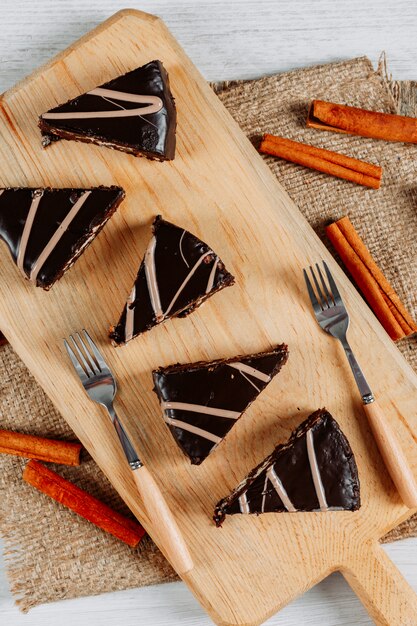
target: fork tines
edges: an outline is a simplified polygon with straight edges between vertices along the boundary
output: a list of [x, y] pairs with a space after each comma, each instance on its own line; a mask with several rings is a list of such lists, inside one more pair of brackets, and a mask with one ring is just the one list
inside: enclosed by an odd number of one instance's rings
[[69, 336], [69, 340], [64, 339], [64, 343], [70, 358], [81, 380], [94, 376], [101, 372], [107, 367], [105, 362], [95, 343], [93, 341], [87, 331], [84, 329], [81, 331]]
[[309, 268], [314, 284], [314, 288], [306, 269], [303, 270], [305, 280], [310, 299], [316, 314], [321, 310], [324, 310], [336, 305], [343, 305], [342, 299], [332, 275], [325, 261], [322, 261], [328, 283], [326, 283], [323, 273], [318, 263], [315, 264], [316, 272], [311, 265]]

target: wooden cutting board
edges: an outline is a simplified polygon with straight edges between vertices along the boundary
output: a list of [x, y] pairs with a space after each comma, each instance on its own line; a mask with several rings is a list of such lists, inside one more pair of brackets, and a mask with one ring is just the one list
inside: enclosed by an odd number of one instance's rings
[[[378, 624], [415, 626], [417, 611], [416, 596], [377, 543], [381, 535], [409, 516], [385, 471], [366, 422], [348, 366], [339, 344], [318, 330], [311, 311], [301, 273], [302, 267], [321, 258], [329, 260], [352, 316], [350, 340], [384, 409], [388, 412], [411, 461], [417, 469], [417, 378], [263, 161], [160, 20], [150, 15], [130, 10], [120, 12], [6, 94], [1, 99], [0, 134], [0, 183], [5, 186], [64, 186], [123, 185], [127, 199], [96, 240], [61, 281], [48, 294], [23, 280], [3, 245], [0, 266], [0, 328], [110, 480], [157, 542], [158, 531], [148, 525], [115, 433], [103, 411], [89, 401], [76, 378], [63, 347], [62, 337], [85, 326], [97, 339], [119, 382], [118, 408], [146, 463], [156, 476], [186, 538], [195, 562], [195, 569], [184, 579], [216, 624], [256, 625], [336, 569], [342, 572]], [[210, 521], [214, 505], [312, 411], [325, 405], [340, 423], [354, 450], [360, 473], [363, 506], [359, 512], [275, 514], [230, 517], [220, 530]], [[37, 126], [37, 114], [157, 57], [167, 68], [178, 109], [178, 147], [175, 162], [157, 163], [86, 144], [62, 141], [43, 151]], [[199, 467], [191, 466], [177, 447], [164, 422], [152, 385], [151, 370], [157, 366], [261, 351], [281, 342], [289, 343], [290, 361], [231, 431], [226, 441]], [[217, 294], [188, 318], [169, 321], [122, 348], [114, 349], [106, 338], [109, 324], [117, 321], [149, 239], [151, 220], [158, 213], [197, 234], [218, 252], [237, 279], [236, 285]]]

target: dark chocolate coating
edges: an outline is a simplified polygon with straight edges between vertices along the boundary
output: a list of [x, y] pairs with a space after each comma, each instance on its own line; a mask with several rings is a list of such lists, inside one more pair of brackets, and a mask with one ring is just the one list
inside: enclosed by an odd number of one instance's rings
[[[226, 515], [240, 513], [239, 497], [245, 494], [250, 513], [286, 512], [287, 509], [278, 495], [270, 480], [266, 480], [266, 473], [272, 467], [282, 484], [292, 504], [297, 511], [319, 511], [320, 507], [313, 481], [307, 450], [307, 431], [312, 430], [315, 453], [327, 503], [329, 510], [347, 510], [354, 511], [360, 508], [360, 486], [356, 462], [348, 441], [335, 420], [326, 410], [322, 409], [315, 412], [295, 430], [287, 443], [278, 445], [272, 453], [250, 473], [234, 491], [215, 506], [214, 520], [218, 526], [222, 524]], [[262, 512], [262, 501], [265, 507]]]
[[[166, 311], [173, 298], [193, 267], [203, 255], [207, 255], [186, 285], [180, 292], [173, 307], [165, 319], [186, 316], [216, 292], [234, 282], [234, 277], [228, 272], [219, 258], [212, 288], [206, 293], [209, 277], [217, 257], [208, 245], [187, 231], [157, 216], [153, 224], [153, 232], [156, 239], [155, 258], [155, 267], [162, 310]], [[134, 309], [134, 337], [150, 329], [158, 323], [151, 304], [146, 275], [144, 261], [142, 261], [135, 283], [136, 295], [134, 302], [129, 307]], [[125, 343], [126, 305], [120, 319], [115, 328], [110, 332], [110, 336], [116, 344]]]
[[[43, 134], [52, 141], [61, 138], [71, 139], [103, 145], [131, 153], [137, 156], [141, 155], [161, 160], [173, 160], [175, 155], [176, 110], [173, 97], [170, 91], [168, 75], [160, 61], [155, 60], [99, 86], [101, 88], [138, 95], [148, 95], [160, 97], [164, 104], [160, 111], [142, 116], [77, 119], [45, 119], [41, 115], [38, 122]], [[85, 93], [61, 105], [51, 109], [48, 113], [103, 111], [123, 109], [137, 109], [138, 103], [122, 101], [118, 102], [116, 98], [111, 98], [117, 105], [101, 97]]]
[[[15, 262], [17, 261], [22, 235], [34, 195], [43, 192], [30, 233], [24, 257], [23, 266], [25, 274], [28, 278], [32, 268], [45, 247], [75, 203], [86, 189], [67, 188], [59, 189], [6, 188], [0, 194], [0, 238], [6, 243]], [[66, 268], [73, 263], [82, 251], [85, 243], [99, 232], [124, 198], [124, 191], [118, 187], [98, 187], [93, 189], [78, 213], [71, 222], [61, 238], [40, 269], [35, 283], [47, 290], [61, 277]]]
[[[244, 356], [239, 356], [226, 360], [222, 359], [210, 362], [198, 362], [193, 364], [175, 365], [153, 371], [154, 389], [160, 401], [181, 402], [234, 411], [242, 414], [268, 384], [269, 382], [260, 380], [247, 373], [243, 373], [227, 364], [239, 362], [266, 374], [272, 379], [279, 371], [288, 358], [288, 347], [280, 344], [273, 351]], [[165, 409], [166, 416], [188, 423], [223, 439], [237, 421], [233, 419], [179, 409]], [[189, 457], [193, 464], [200, 464], [217, 444], [215, 442], [176, 426], [168, 425], [176, 442]]]

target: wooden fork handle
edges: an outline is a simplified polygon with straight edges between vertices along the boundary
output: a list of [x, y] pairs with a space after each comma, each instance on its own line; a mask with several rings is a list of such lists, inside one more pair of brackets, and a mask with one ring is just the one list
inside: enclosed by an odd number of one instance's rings
[[363, 406], [380, 452], [389, 473], [405, 505], [411, 508], [417, 508], [417, 481], [399, 440], [384, 412], [376, 401]]
[[183, 537], [175, 519], [152, 475], [144, 465], [139, 468], [134, 470], [133, 473], [137, 488], [143, 502], [148, 517], [152, 525], [157, 531], [158, 537], [173, 567], [180, 575], [188, 572], [194, 567], [193, 562]]

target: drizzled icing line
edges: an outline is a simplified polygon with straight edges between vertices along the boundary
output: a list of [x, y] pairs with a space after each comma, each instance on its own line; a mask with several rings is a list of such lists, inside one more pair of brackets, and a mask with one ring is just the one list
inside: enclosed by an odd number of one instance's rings
[[239, 503], [240, 511], [243, 514], [248, 514], [250, 513], [250, 509], [248, 501], [246, 492], [245, 492], [238, 498]]
[[268, 481], [268, 477], [266, 474], [265, 479], [264, 486], [262, 495], [261, 512], [262, 513], [264, 513], [266, 500], [267, 492]]
[[180, 410], [187, 411], [220, 417], [232, 419], [238, 419], [242, 413], [234, 411], [197, 404], [178, 402], [162, 401], [161, 406], [164, 411], [171, 409], [174, 410]]
[[248, 381], [251, 385], [252, 386], [260, 393], [261, 391], [261, 389], [251, 380], [250, 379], [243, 371], [239, 371], [240, 375]]
[[[124, 107], [108, 97], [102, 96], [102, 98], [111, 104], [119, 108], [120, 109], [127, 110], [126, 107]], [[149, 120], [145, 120], [145, 118], [138, 114], [138, 117], [153, 126], [157, 129], [158, 127]]]
[[136, 296], [136, 285], [134, 285], [126, 303], [126, 310], [125, 333], [125, 340], [126, 342], [132, 339], [134, 330], [134, 309], [130, 306], [134, 303]]
[[151, 304], [155, 315], [156, 321], [159, 322], [163, 320], [164, 316], [161, 306], [155, 263], [155, 259], [156, 237], [154, 236], [151, 240], [149, 245], [146, 251], [144, 260], [145, 272]]
[[264, 382], [270, 382], [271, 376], [262, 372], [257, 369], [247, 365], [241, 362], [231, 362], [227, 364], [228, 366], [234, 368], [252, 376], [253, 377], [258, 379]]
[[27, 245], [39, 204], [43, 196], [43, 191], [37, 190], [34, 193], [27, 217], [25, 222], [24, 227], [20, 241], [16, 263], [19, 270], [26, 276], [23, 265], [24, 265], [24, 259], [26, 251]]
[[215, 276], [217, 268], [219, 262], [219, 258], [217, 256], [214, 261], [212, 269], [210, 273], [205, 293], [208, 294], [212, 289], [214, 284]]
[[140, 95], [123, 92], [102, 88], [96, 88], [86, 93], [86, 95], [101, 97], [106, 100], [112, 98], [124, 102], [129, 102], [148, 105], [143, 107], [132, 109], [123, 109], [104, 111], [89, 111], [83, 112], [79, 111], [75, 112], [48, 112], [41, 115], [41, 119], [49, 119], [53, 120], [66, 119], [84, 119], [99, 118], [140, 116], [147, 115], [159, 112], [163, 106], [163, 101], [158, 96]]
[[169, 313], [179, 296], [181, 292], [197, 270], [198, 268], [206, 257], [212, 254], [212, 250], [202, 255], [195, 264], [190, 271], [178, 289], [171, 301], [169, 305], [164, 314], [165, 318]]
[[315, 452], [313, 434], [310, 429], [307, 433], [307, 450], [310, 467], [314, 485], [316, 493], [319, 503], [321, 511], [328, 511], [328, 506], [322, 481], [320, 471], [319, 469]]
[[[157, 243], [155, 235], [151, 241], [145, 254], [145, 258], [144, 262], [145, 268], [145, 272], [151, 304], [155, 315], [156, 322], [158, 323], [164, 320], [169, 314], [182, 291], [203, 262], [203, 260], [214, 253], [210, 250], [202, 255], [201, 255], [197, 261], [188, 273], [177, 290], [165, 311], [162, 310], [155, 261], [155, 251]], [[212, 288], [214, 283], [215, 275], [219, 260], [216, 256], [211, 270], [206, 290], [206, 295]], [[189, 264], [185, 258], [182, 249], [182, 241], [186, 232], [184, 229], [179, 242], [179, 248], [182, 259], [189, 269]]]
[[184, 262], [188, 268], [190, 267], [183, 253], [182, 248], [182, 242], [186, 232], [187, 231], [183, 230], [179, 243], [179, 248], [181, 256]]
[[268, 469], [266, 473], [268, 478], [271, 482], [278, 495], [288, 512], [296, 512], [297, 509], [294, 507], [281, 481], [275, 471], [273, 466]]
[[69, 226], [80, 210], [91, 193], [91, 190], [90, 190], [82, 193], [82, 194], [61, 223], [41, 253], [33, 266], [32, 266], [29, 278], [32, 283], [36, 284], [36, 280], [40, 270], [45, 262], [60, 240]]
[[187, 431], [202, 437], [213, 442], [217, 444], [221, 441], [221, 438], [214, 434], [186, 422], [165, 416], [164, 419], [167, 424]]

